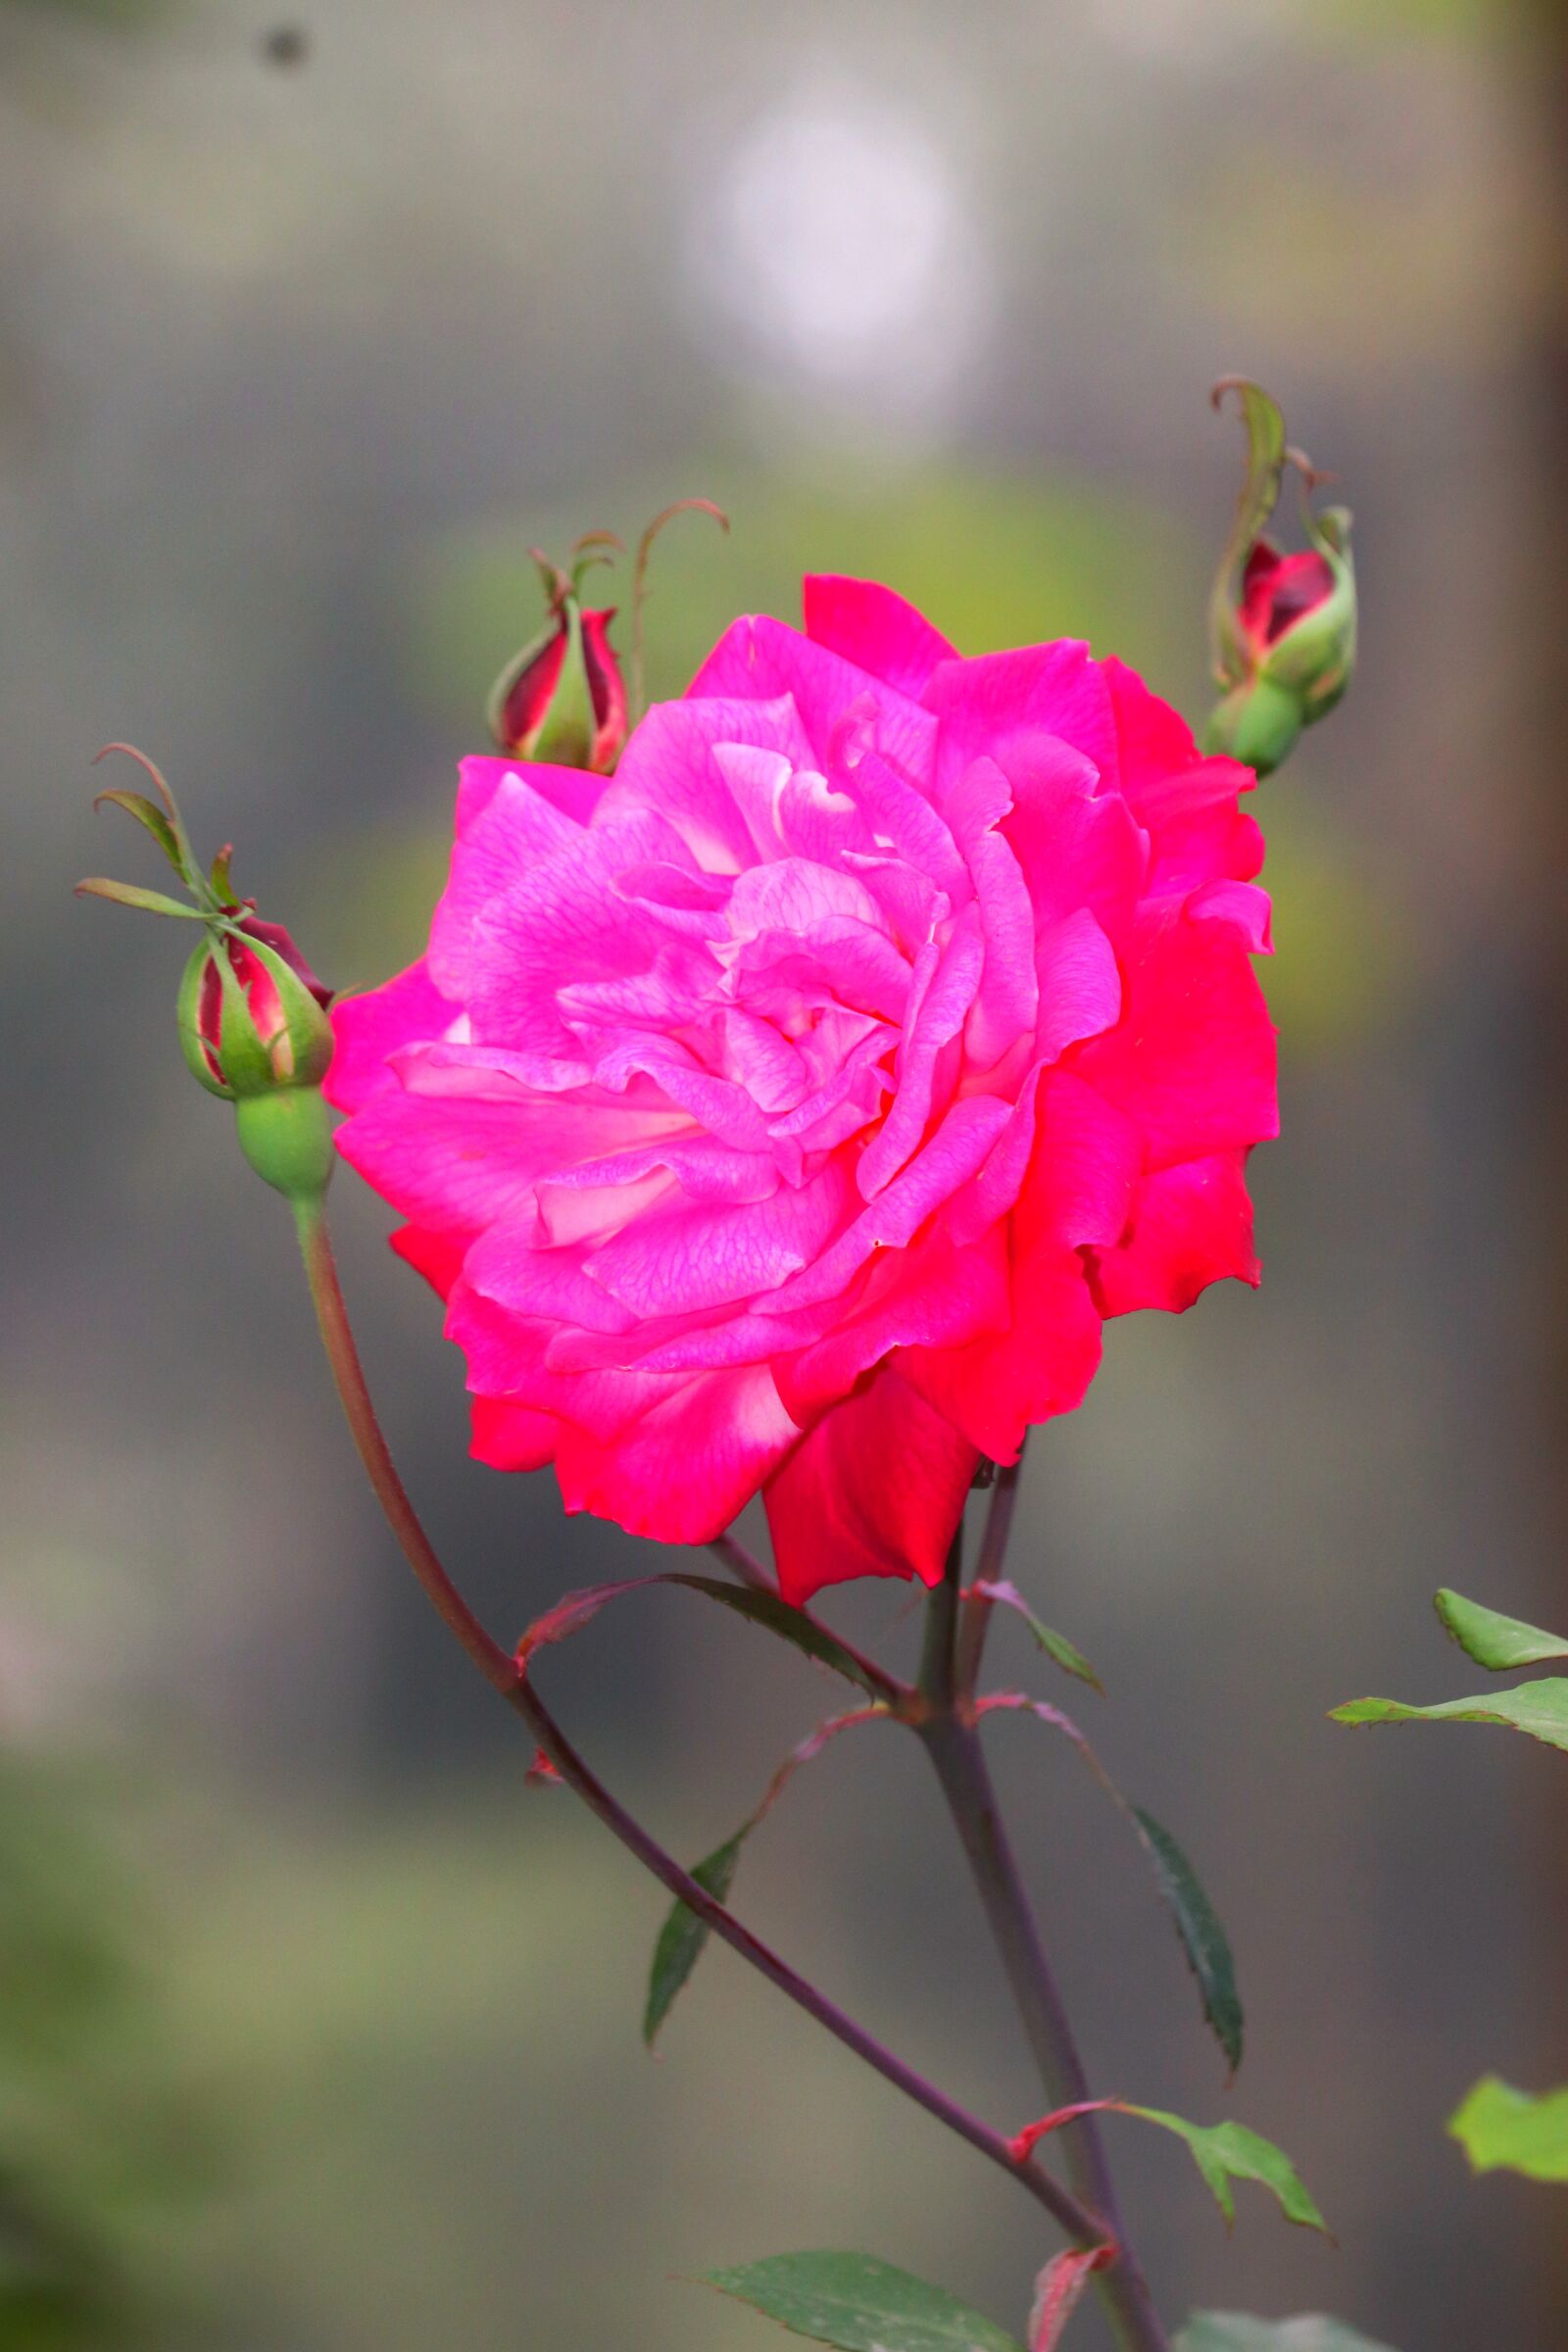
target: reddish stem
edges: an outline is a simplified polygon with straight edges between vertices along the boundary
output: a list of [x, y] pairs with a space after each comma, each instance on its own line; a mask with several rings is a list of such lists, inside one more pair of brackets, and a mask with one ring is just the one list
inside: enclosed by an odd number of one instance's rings
[[[1168, 2342], [1136, 2254], [1129, 2244], [1084, 2068], [1046, 1944], [1005, 1829], [982, 1743], [970, 1683], [958, 1681], [953, 1650], [963, 1635], [955, 1631], [951, 1601], [944, 1612], [933, 1593], [931, 1627], [946, 1622], [947, 1634], [929, 1644], [920, 1684], [932, 1705], [918, 1729], [938, 1777], [1030, 2046], [1054, 2110], [1070, 2111], [1052, 2120], [1064, 2126], [1063, 2154], [1075, 2196], [1104, 2217], [1103, 2235], [1117, 2250], [1096, 2277], [1103, 2307], [1123, 2352], [1168, 2352]], [[983, 1583], [1000, 1576], [1012, 1505], [998, 1486], [982, 1548]], [[969, 1618], [975, 1631], [968, 1673], [978, 1672], [988, 1618]], [[958, 1580], [958, 1549], [956, 1542], [947, 1580], [955, 1593]]]
[[374, 1412], [340, 1287], [322, 1206], [318, 1201], [296, 1205], [296, 1224], [325, 1351], [358, 1450], [388, 1524], [436, 1611], [491, 1686], [525, 1722], [539, 1746], [568, 1785], [644, 1867], [745, 1960], [883, 2078], [1016, 2180], [1054, 2217], [1075, 2244], [1087, 2247], [1102, 2242], [1108, 2231], [1098, 2216], [1029, 2159], [1015, 2156], [1007, 2139], [949, 2097], [884, 2046], [768, 1947], [698, 1884], [610, 1793], [568, 1740], [513, 1657], [486, 1632], [447, 1574], [406, 1493]]

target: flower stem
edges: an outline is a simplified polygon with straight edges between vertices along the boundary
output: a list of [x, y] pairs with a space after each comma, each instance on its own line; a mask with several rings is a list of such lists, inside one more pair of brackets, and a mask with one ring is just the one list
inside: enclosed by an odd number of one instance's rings
[[[941, 1785], [1051, 2107], [1076, 2105], [1090, 2098], [1088, 2081], [1050, 1958], [1005, 1829], [970, 1696], [983, 1646], [988, 1615], [974, 1615], [975, 1594], [956, 1625], [959, 1552], [956, 1539], [944, 1585], [932, 1594], [921, 1684], [929, 1708], [916, 1726]], [[1122, 2220], [1098, 2119], [1090, 2114], [1063, 2128], [1058, 2137], [1075, 2196], [1102, 2217], [1117, 2257], [1097, 2275], [1096, 2282], [1122, 2352], [1168, 2352], [1168, 2342]], [[1002, 1567], [1016, 1483], [996, 1488], [983, 1543], [981, 1583], [997, 1575]]]
[[999, 1579], [1004, 1565], [1015, 1507], [1023, 1455], [1021, 1447], [1018, 1463], [998, 1468], [982, 1537], [973, 1589], [963, 1597], [958, 1624], [955, 1678], [957, 1690], [966, 1696], [972, 1692], [977, 1679], [993, 1605], [981, 1588]]
[[777, 1595], [777, 1583], [760, 1560], [730, 1534], [726, 1533], [709, 1543], [709, 1550], [745, 1585], [755, 1592]]
[[738, 1954], [894, 2086], [1018, 2181], [1053, 2216], [1074, 2243], [1088, 2247], [1103, 2240], [1107, 2224], [1029, 2158], [1019, 2159], [1005, 2138], [908, 2067], [770, 1949], [694, 1880], [611, 1794], [569, 1740], [517, 1663], [486, 1631], [449, 1578], [405, 1491], [373, 1410], [339, 1283], [322, 1205], [318, 1200], [296, 1205], [296, 1221], [304, 1261], [325, 1351], [358, 1450], [389, 1526], [438, 1614], [485, 1678], [519, 1715], [564, 1781], [643, 1866]]
[[[1004, 1830], [977, 1727], [951, 1712], [932, 1716], [921, 1731], [957, 1832], [1052, 2109], [1079, 2103], [1091, 2094], [1058, 1986]], [[1097, 2118], [1088, 2115], [1063, 2128], [1059, 2135], [1072, 2188], [1077, 2197], [1103, 2217], [1106, 2232], [1118, 2248], [1118, 2256], [1096, 2279], [1119, 2342], [1129, 2352], [1167, 2352], [1167, 2341], [1122, 2221]]]
[[963, 1531], [961, 1518], [952, 1541], [942, 1582], [930, 1591], [918, 1686], [926, 1704], [921, 1719], [929, 1710], [944, 1711], [953, 1707], [956, 1691], [956, 1647], [960, 1602]]

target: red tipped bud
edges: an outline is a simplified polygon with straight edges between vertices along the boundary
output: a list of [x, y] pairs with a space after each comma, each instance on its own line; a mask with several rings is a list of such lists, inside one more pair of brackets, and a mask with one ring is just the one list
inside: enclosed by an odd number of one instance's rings
[[125, 809], [155, 838], [185, 888], [188, 902], [96, 877], [78, 886], [82, 892], [202, 925], [200, 942], [187, 960], [177, 999], [177, 1027], [187, 1065], [204, 1089], [233, 1102], [241, 1148], [258, 1174], [297, 1203], [318, 1200], [334, 1165], [330, 1122], [319, 1087], [332, 1056], [333, 1041], [327, 1010], [331, 998], [283, 927], [258, 918], [252, 902], [236, 902], [230, 895], [227, 847], [205, 874], [194, 858], [176, 806], [157, 768], [141, 760], [157, 787], [159, 802], [117, 791], [104, 796]]
[[270, 1185], [295, 1200], [317, 1199], [325, 1188], [334, 1166], [330, 1120], [319, 1089], [332, 1055], [332, 1034], [326, 1011], [331, 993], [322, 987], [284, 928], [228, 906], [233, 927], [212, 932], [188, 960], [178, 999], [178, 1029], [187, 1064], [204, 1088], [234, 1102], [238, 1139], [250, 1165]]
[[488, 711], [491, 732], [502, 751], [519, 759], [584, 768], [603, 775], [612, 772], [627, 734], [627, 701], [617, 660], [607, 633], [614, 609], [588, 611], [581, 606], [578, 583], [583, 564], [569, 576], [539, 557], [551, 608], [545, 627], [504, 669], [490, 694]]
[[204, 943], [191, 955], [181, 986], [178, 1010], [180, 1038], [192, 1073], [211, 1091], [231, 1100], [283, 1087], [319, 1084], [331, 1057], [331, 1029], [324, 1016], [332, 995], [316, 976], [286, 930], [231, 904], [221, 911], [234, 919], [234, 928]]
[[[1265, 391], [1245, 379], [1227, 378], [1214, 388], [1216, 406], [1228, 389], [1237, 391], [1249, 436], [1249, 470], [1210, 600], [1210, 631], [1214, 677], [1226, 693], [1208, 720], [1206, 747], [1243, 760], [1263, 776], [1282, 763], [1303, 727], [1326, 714], [1345, 693], [1354, 668], [1356, 598], [1347, 509], [1312, 510], [1309, 493], [1318, 477], [1301, 454], [1286, 447], [1283, 415]], [[1302, 478], [1302, 520], [1310, 546], [1299, 553], [1285, 555], [1261, 532], [1276, 507], [1287, 463], [1295, 465]]]

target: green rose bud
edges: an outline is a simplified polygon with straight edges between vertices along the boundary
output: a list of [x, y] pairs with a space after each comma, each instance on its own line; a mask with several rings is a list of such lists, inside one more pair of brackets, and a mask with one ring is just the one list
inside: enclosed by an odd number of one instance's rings
[[176, 1004], [180, 1041], [190, 1070], [208, 1090], [231, 1100], [271, 1093], [283, 1088], [318, 1085], [331, 1059], [332, 1038], [326, 1010], [331, 999], [282, 926], [264, 922], [235, 904], [221, 909], [232, 925], [213, 934], [190, 956]]
[[[1350, 514], [1342, 507], [1315, 514], [1309, 494], [1318, 477], [1304, 457], [1286, 446], [1283, 415], [1265, 391], [1245, 379], [1227, 378], [1215, 387], [1215, 405], [1233, 388], [1238, 394], [1249, 435], [1249, 470], [1209, 604], [1213, 675], [1226, 692], [1209, 718], [1204, 747], [1245, 761], [1261, 777], [1281, 765], [1303, 727], [1326, 714], [1346, 692], [1354, 666], [1357, 600], [1349, 546]], [[1261, 531], [1277, 505], [1286, 464], [1295, 465], [1302, 479], [1301, 513], [1308, 548], [1285, 555]]]
[[331, 998], [283, 927], [258, 918], [252, 903], [233, 899], [225, 848], [206, 874], [196, 863], [174, 798], [153, 764], [132, 752], [156, 783], [160, 801], [118, 790], [101, 796], [125, 809], [154, 837], [184, 886], [189, 904], [135, 886], [94, 877], [78, 885], [77, 891], [203, 926], [202, 938], [187, 960], [177, 998], [177, 1029], [188, 1068], [206, 1090], [234, 1103], [240, 1147], [259, 1175], [298, 1203], [320, 1198], [334, 1167], [330, 1121], [319, 1087], [332, 1057], [333, 1040], [327, 1010]]

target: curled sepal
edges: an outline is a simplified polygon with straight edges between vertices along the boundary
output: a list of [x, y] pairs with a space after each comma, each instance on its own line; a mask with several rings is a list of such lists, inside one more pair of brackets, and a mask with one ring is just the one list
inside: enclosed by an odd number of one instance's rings
[[570, 548], [568, 559], [570, 587], [580, 595], [583, 578], [590, 569], [602, 565], [612, 568], [617, 558], [626, 555], [624, 543], [614, 532], [601, 528], [582, 533]]
[[634, 715], [640, 717], [646, 706], [644, 615], [648, 592], [647, 579], [652, 550], [661, 533], [674, 517], [687, 511], [705, 514], [717, 523], [725, 537], [730, 533], [729, 515], [713, 502], [697, 496], [674, 501], [659, 513], [645, 528], [638, 543], [633, 573], [632, 612], [632, 700]]
[[211, 903], [211, 897], [202, 880], [175, 798], [160, 768], [147, 755], [128, 743], [115, 742], [103, 746], [94, 756], [94, 766], [114, 753], [131, 760], [140, 767], [155, 789], [156, 803], [144, 795], [112, 788], [96, 796], [95, 808], [108, 801], [131, 815], [151, 833], [175, 871], [199, 903]]
[[745, 2303], [797, 2335], [849, 2352], [1022, 2352], [1016, 2341], [989, 2320], [962, 2305], [946, 2290], [877, 2259], [856, 2253], [816, 2251], [775, 2256], [737, 2268], [705, 2274], [697, 2281]]
[[1227, 394], [1235, 393], [1248, 437], [1248, 458], [1241, 494], [1210, 595], [1209, 615], [1211, 657], [1216, 683], [1229, 687], [1245, 682], [1251, 672], [1250, 647], [1240, 625], [1243, 577], [1249, 561], [1278, 504], [1286, 457], [1286, 427], [1282, 410], [1261, 385], [1236, 374], [1218, 378], [1209, 395], [1214, 409], [1222, 411]]
[[176, 873], [183, 880], [188, 880], [179, 843], [172, 825], [164, 810], [144, 795], [112, 787], [98, 794], [93, 802], [96, 809], [107, 803], [118, 807], [130, 815], [150, 833]]
[[[1238, 397], [1250, 440], [1247, 470], [1232, 528], [1221, 558], [1209, 603], [1210, 651], [1214, 681], [1225, 690], [1206, 726], [1205, 747], [1242, 760], [1262, 777], [1281, 765], [1303, 728], [1325, 715], [1343, 696], [1353, 672], [1356, 639], [1356, 595], [1349, 542], [1351, 516], [1343, 506], [1316, 513], [1310, 494], [1323, 478], [1300, 452], [1286, 445], [1283, 415], [1269, 395], [1248, 379], [1228, 376], [1213, 388], [1216, 407], [1230, 391]], [[1301, 520], [1307, 547], [1285, 554], [1262, 532], [1277, 504], [1286, 465], [1296, 467], [1301, 486]]]
[[185, 905], [164, 894], [105, 877], [85, 877], [74, 886], [74, 895], [96, 897], [160, 916], [202, 921], [206, 919], [202, 908]]
[[1016, 2133], [1008, 2145], [1016, 2161], [1024, 2162], [1041, 2141], [1064, 2126], [1092, 2113], [1114, 2112], [1150, 2122], [1184, 2139], [1228, 2227], [1235, 2222], [1233, 2180], [1252, 2180], [1270, 2189], [1287, 2221], [1330, 2234], [1325, 2220], [1287, 2156], [1273, 2143], [1244, 2125], [1229, 2120], [1213, 2127], [1198, 2126], [1171, 2112], [1147, 2108], [1114, 2097], [1077, 2102], [1054, 2111]]

